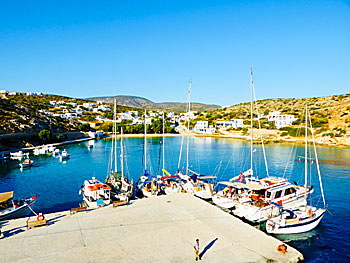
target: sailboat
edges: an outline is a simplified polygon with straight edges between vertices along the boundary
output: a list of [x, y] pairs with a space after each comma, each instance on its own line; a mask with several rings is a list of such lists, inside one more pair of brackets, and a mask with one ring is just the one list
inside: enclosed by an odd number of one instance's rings
[[164, 125], [164, 113], [163, 111], [162, 125], [163, 123], [162, 136], [162, 176], [158, 175], [159, 180], [158, 181], [161, 185], [161, 189], [165, 194], [178, 193], [182, 191], [181, 182], [181, 180], [177, 175], [173, 176], [167, 171], [165, 169], [165, 146]]
[[[219, 191], [213, 195], [213, 202], [217, 205], [224, 208], [229, 209], [234, 208], [236, 204], [251, 201], [248, 197], [252, 194], [253, 190], [262, 190], [262, 184], [260, 180], [254, 175], [253, 168], [253, 155], [254, 151], [253, 146], [253, 91], [254, 89], [252, 75], [252, 69], [250, 69], [251, 98], [251, 111], [250, 144], [250, 169], [247, 170], [232, 178], [228, 181], [219, 182], [218, 185], [223, 185], [226, 187], [224, 189]], [[262, 149], [263, 147], [264, 158], [267, 175], [269, 176], [267, 163], [263, 140], [261, 135]], [[259, 131], [260, 129], [260, 121], [259, 123]]]
[[[266, 224], [266, 230], [268, 233], [281, 234], [293, 234], [306, 232], [311, 230], [315, 228], [319, 224], [323, 217], [327, 209], [324, 194], [318, 160], [316, 148], [314, 138], [314, 134], [312, 128], [311, 117], [308, 111], [306, 103], [305, 120], [306, 118], [305, 129], [305, 188], [307, 187], [308, 179], [308, 142], [307, 138], [308, 134], [308, 116], [311, 130], [312, 137], [317, 169], [322, 197], [323, 201], [323, 208], [317, 208], [311, 205], [306, 205], [294, 211], [282, 208], [284, 207], [279, 204], [274, 204], [280, 209], [280, 215], [269, 219]], [[305, 202], [307, 202], [307, 194], [305, 197]], [[309, 181], [311, 184], [311, 177]]]
[[145, 109], [144, 120], [144, 172], [141, 176], [137, 183], [138, 195], [138, 196], [143, 197], [150, 197], [158, 195], [160, 192], [160, 186], [155, 177], [154, 177], [147, 172], [147, 136], [146, 115], [146, 111]]
[[[236, 197], [237, 201], [234, 205], [232, 212], [235, 216], [246, 219], [251, 222], [256, 222], [258, 223], [266, 221], [270, 217], [278, 214], [278, 209], [274, 209], [273, 203], [280, 203], [286, 208], [294, 210], [303, 205], [305, 205], [305, 197], [309, 193], [313, 191], [312, 187], [301, 186], [292, 184], [286, 179], [282, 177], [275, 177], [269, 175], [265, 151], [263, 147], [265, 165], [266, 169], [267, 177], [262, 179], [253, 176], [253, 134], [253, 90], [252, 69], [250, 70], [251, 82], [251, 132], [251, 170], [246, 178], [242, 172], [243, 180], [240, 182], [234, 182], [234, 177], [231, 181], [235, 183], [233, 186], [241, 191]], [[260, 134], [260, 135], [263, 144], [262, 134]], [[260, 128], [260, 121], [259, 124], [259, 129]]]
[[[117, 134], [116, 129], [117, 131], [116, 124], [116, 98], [114, 98], [114, 108], [113, 129], [112, 134], [113, 134], [111, 151], [110, 160], [110, 167], [111, 169], [105, 180], [106, 184], [110, 186], [112, 190], [111, 191], [111, 197], [113, 200], [124, 201], [128, 201], [132, 197], [133, 193], [133, 181], [130, 182], [124, 175], [124, 159], [123, 134], [123, 130], [121, 127], [121, 143], [120, 141], [121, 149], [120, 161], [121, 165], [121, 170], [122, 171], [118, 172], [117, 165], [118, 160], [117, 155]], [[112, 168], [113, 164], [113, 158], [114, 160], [114, 172]]]
[[[187, 133], [186, 162], [186, 172], [184, 173], [180, 172], [179, 170], [181, 159], [182, 152], [183, 140], [182, 141], [179, 158], [178, 170], [176, 174], [182, 179], [182, 186], [183, 190], [189, 193], [193, 193], [196, 196], [205, 200], [211, 200], [213, 194], [212, 181], [217, 178], [214, 176], [204, 176], [189, 169], [189, 146], [190, 126], [190, 122], [191, 100], [191, 93], [192, 83], [190, 80], [189, 84], [188, 103]], [[189, 175], [189, 173], [190, 172], [193, 174]]]

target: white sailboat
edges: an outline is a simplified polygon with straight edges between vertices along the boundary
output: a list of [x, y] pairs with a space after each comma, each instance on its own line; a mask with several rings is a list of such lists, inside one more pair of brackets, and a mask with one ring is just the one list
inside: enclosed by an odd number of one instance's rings
[[[197, 173], [189, 169], [189, 148], [190, 126], [190, 122], [191, 100], [191, 93], [192, 83], [190, 80], [189, 84], [188, 103], [187, 133], [187, 137], [186, 158], [186, 169], [185, 174], [179, 171], [181, 160], [183, 141], [182, 141], [179, 158], [178, 169], [176, 175], [178, 175], [182, 181], [182, 187], [185, 192], [191, 193], [200, 198], [207, 200], [211, 200], [213, 193], [212, 187], [211, 180], [215, 180], [217, 178], [214, 176], [204, 176]], [[193, 173], [190, 176], [189, 172]]]
[[[238, 188], [244, 191], [237, 196], [237, 201], [232, 212], [234, 215], [252, 222], [262, 222], [267, 220], [272, 215], [278, 215], [278, 209], [274, 209], [273, 203], [281, 203], [285, 208], [296, 209], [301, 206], [305, 205], [305, 196], [312, 191], [312, 187], [306, 187], [297, 185], [293, 185], [286, 180], [285, 178], [269, 176], [269, 174], [264, 145], [262, 144], [267, 177], [263, 179], [259, 179], [253, 176], [253, 127], [253, 93], [254, 89], [252, 77], [252, 69], [250, 70], [251, 82], [251, 143], [251, 171], [248, 177], [245, 177], [245, 182], [244, 184], [237, 182], [235, 184], [237, 189]], [[261, 140], [263, 144], [262, 134], [260, 132]], [[260, 127], [260, 122], [258, 122]]]
[[163, 111], [162, 126], [163, 126], [162, 133], [162, 175], [158, 175], [158, 183], [162, 184], [161, 185], [161, 189], [163, 190], [165, 194], [178, 193], [182, 191], [181, 183], [181, 179], [177, 176], [172, 176], [169, 172], [165, 170], [165, 144], [164, 125], [165, 127], [164, 120], [165, 120], [164, 116], [164, 112]]
[[[112, 134], [113, 134], [111, 151], [110, 160], [110, 166], [111, 170], [109, 171], [105, 180], [106, 184], [108, 184], [111, 188], [111, 197], [113, 200], [124, 201], [128, 201], [132, 197], [133, 193], [133, 181], [130, 182], [124, 174], [124, 157], [123, 134], [123, 130], [121, 127], [121, 139], [120, 144], [121, 154], [120, 156], [121, 170], [122, 171], [118, 172], [118, 167], [117, 162], [118, 164], [117, 151], [117, 143], [116, 110], [116, 98], [114, 98], [114, 108], [113, 129]], [[112, 168], [113, 164], [114, 159], [114, 172]]]
[[[237, 203], [241, 202], [245, 202], [250, 200], [245, 196], [251, 194], [253, 189], [257, 189], [256, 185], [261, 184], [258, 178], [254, 176], [253, 167], [253, 155], [254, 151], [253, 146], [253, 98], [254, 90], [252, 74], [252, 69], [250, 69], [251, 98], [251, 117], [250, 138], [251, 136], [250, 145], [250, 169], [230, 179], [229, 182], [219, 182], [218, 185], [225, 185], [226, 187], [222, 190], [213, 195], [213, 202], [217, 205], [224, 208], [230, 209], [234, 208]], [[259, 123], [259, 128], [262, 146], [264, 157], [265, 165], [267, 176], [269, 175], [266, 156], [265, 151], [264, 144], [261, 131], [260, 122]], [[235, 182], [247, 183], [245, 186], [235, 184]], [[257, 104], [256, 106], [256, 112], [257, 110]], [[257, 114], [259, 116], [258, 111]], [[260, 189], [260, 185], [258, 188]]]
[[[308, 130], [308, 116], [309, 116], [311, 132], [313, 140], [314, 152], [315, 152], [316, 164], [319, 180], [322, 198], [324, 207], [322, 208], [317, 208], [310, 205], [306, 205], [301, 207], [297, 210], [293, 211], [285, 209], [283, 206], [276, 204], [275, 205], [280, 208], [280, 215], [269, 219], [266, 224], [266, 230], [268, 233], [281, 234], [293, 234], [306, 232], [311, 230], [315, 228], [319, 224], [323, 217], [327, 209], [326, 206], [321, 177], [320, 172], [316, 148], [314, 138], [314, 134], [312, 128], [311, 119], [306, 104], [306, 110], [305, 117], [306, 121], [305, 130], [305, 188], [307, 187], [308, 179], [308, 146], [307, 142]], [[307, 194], [305, 197], [305, 203], [307, 200]]]
[[144, 122], [144, 172], [142, 176], [140, 178], [137, 183], [137, 187], [139, 192], [139, 196], [148, 197], [156, 196], [159, 194], [160, 190], [160, 186], [157, 181], [156, 178], [151, 175], [147, 172], [147, 136], [146, 115], [146, 111], [145, 109]]

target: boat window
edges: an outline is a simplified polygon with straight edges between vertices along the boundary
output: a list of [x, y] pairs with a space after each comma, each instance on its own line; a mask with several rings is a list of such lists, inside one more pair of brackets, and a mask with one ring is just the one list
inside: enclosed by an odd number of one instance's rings
[[281, 196], [282, 190], [280, 190], [275, 193], [275, 197], [273, 198], [280, 198]]
[[267, 191], [266, 194], [266, 198], [270, 198], [271, 194], [271, 192]]
[[297, 191], [293, 188], [289, 188], [285, 190], [285, 196], [288, 195], [295, 193]]

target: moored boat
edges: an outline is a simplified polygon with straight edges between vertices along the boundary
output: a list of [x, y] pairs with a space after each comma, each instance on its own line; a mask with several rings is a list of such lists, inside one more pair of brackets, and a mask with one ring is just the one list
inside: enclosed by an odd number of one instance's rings
[[[279, 234], [293, 234], [306, 232], [311, 230], [315, 228], [319, 224], [323, 217], [327, 209], [323, 189], [322, 182], [318, 160], [311, 119], [306, 104], [305, 117], [306, 122], [305, 129], [305, 189], [309, 181], [311, 184], [311, 176], [308, 172], [308, 145], [307, 141], [308, 133], [308, 118], [309, 116], [311, 132], [313, 140], [314, 151], [316, 160], [316, 164], [322, 198], [324, 207], [322, 208], [317, 208], [310, 205], [301, 206], [297, 210], [293, 211], [287, 209], [279, 203], [274, 203], [275, 206], [279, 207], [280, 215], [267, 219], [266, 226], [266, 230], [268, 233]], [[307, 203], [307, 195], [305, 195], [305, 203]], [[310, 176], [310, 180], [308, 180], [308, 176]]]
[[110, 195], [111, 187], [99, 181], [94, 177], [93, 176], [91, 180], [85, 180], [84, 183], [81, 188], [81, 192], [80, 192], [83, 196], [83, 200], [87, 207], [94, 208], [101, 207], [110, 204]]
[[27, 216], [32, 212], [32, 208], [34, 205], [36, 201], [36, 195], [30, 198], [15, 200], [13, 200], [13, 190], [12, 192], [8, 192], [0, 193], [0, 221], [12, 219]]
[[20, 163], [19, 166], [21, 168], [26, 168], [32, 166], [32, 165], [34, 161], [30, 159], [25, 159], [24, 162]]

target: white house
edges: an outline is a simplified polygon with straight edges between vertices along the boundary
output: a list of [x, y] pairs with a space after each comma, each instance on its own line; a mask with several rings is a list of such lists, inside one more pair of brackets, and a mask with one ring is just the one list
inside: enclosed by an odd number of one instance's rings
[[231, 119], [233, 129], [234, 128], [242, 127], [244, 126], [243, 121], [245, 120], [241, 119]]
[[17, 92], [9, 92], [8, 95], [12, 96], [17, 95]]
[[296, 120], [296, 119], [294, 115], [280, 115], [280, 112], [278, 111], [273, 111], [275, 112], [271, 112], [268, 116], [268, 121], [271, 122], [275, 122], [275, 125], [277, 129], [287, 126], [292, 125], [292, 122]]
[[230, 127], [235, 128], [242, 127], [243, 125], [243, 119], [232, 119], [229, 121], [217, 121], [216, 123], [216, 127], [224, 127], [228, 128]]
[[194, 132], [204, 134], [211, 134], [215, 132], [215, 128], [214, 128], [211, 126], [208, 127], [208, 121], [197, 121], [195, 126], [194, 128]]

